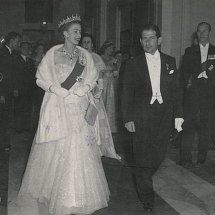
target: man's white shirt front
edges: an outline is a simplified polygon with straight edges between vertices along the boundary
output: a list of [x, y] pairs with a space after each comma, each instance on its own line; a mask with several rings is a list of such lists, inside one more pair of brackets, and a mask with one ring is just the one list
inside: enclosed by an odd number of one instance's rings
[[207, 59], [208, 51], [209, 47], [209, 43], [208, 43], [204, 46], [201, 44], [199, 44], [200, 46], [201, 60], [201, 63], [204, 63]]
[[[207, 43], [204, 47], [200, 42], [199, 47], [200, 45], [201, 60], [201, 64], [205, 63], [207, 60], [208, 51], [209, 47], [209, 43]], [[207, 71], [202, 71], [198, 76], [197, 78], [208, 78], [206, 72]]]
[[147, 53], [145, 53], [147, 63], [148, 67], [149, 73], [152, 89], [152, 97], [150, 103], [151, 104], [153, 104], [156, 100], [160, 103], [159, 104], [163, 103], [162, 95], [161, 94], [160, 89], [160, 85], [161, 67], [161, 63], [160, 54], [158, 50], [154, 53], [154, 55]]

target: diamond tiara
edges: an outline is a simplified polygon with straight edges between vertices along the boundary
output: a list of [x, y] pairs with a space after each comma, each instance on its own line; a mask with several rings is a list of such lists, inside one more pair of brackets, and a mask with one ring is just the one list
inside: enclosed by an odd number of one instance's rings
[[79, 17], [77, 14], [74, 16], [73, 15], [70, 17], [67, 16], [65, 20], [64, 18], [63, 20], [59, 22], [58, 27], [62, 27], [61, 26], [71, 22], [74, 21], [81, 21], [80, 15]]

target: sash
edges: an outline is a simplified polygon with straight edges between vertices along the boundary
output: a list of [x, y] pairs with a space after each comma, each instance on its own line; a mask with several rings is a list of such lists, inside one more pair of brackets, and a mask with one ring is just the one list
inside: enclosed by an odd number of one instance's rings
[[67, 78], [61, 85], [61, 87], [62, 87], [68, 90], [71, 89], [72, 86], [78, 81], [80, 80], [77, 80], [80, 75], [82, 74], [84, 67], [84, 66], [79, 63], [79, 58], [78, 58], [74, 67], [73, 71], [71, 71], [71, 72]]

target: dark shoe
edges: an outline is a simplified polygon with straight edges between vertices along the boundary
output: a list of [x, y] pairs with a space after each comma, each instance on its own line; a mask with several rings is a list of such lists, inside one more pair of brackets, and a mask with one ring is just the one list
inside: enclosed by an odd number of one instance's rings
[[154, 207], [153, 204], [154, 203], [146, 203], [142, 202], [143, 208], [144, 210], [148, 212], [152, 212]]
[[208, 150], [210, 151], [215, 151], [215, 147], [213, 147]]
[[184, 167], [188, 167], [192, 165], [192, 162], [190, 161], [183, 161], [179, 160], [181, 161], [176, 162], [176, 164]]

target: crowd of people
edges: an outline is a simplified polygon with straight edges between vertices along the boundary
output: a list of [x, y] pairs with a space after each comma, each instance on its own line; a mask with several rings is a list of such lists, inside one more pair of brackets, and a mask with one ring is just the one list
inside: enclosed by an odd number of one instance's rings
[[197, 42], [185, 50], [181, 68], [177, 70], [175, 58], [163, 53], [159, 50], [162, 39], [160, 30], [157, 26], [152, 24], [144, 25], [141, 31], [140, 43], [143, 49], [142, 53], [136, 56], [135, 52], [131, 52], [126, 60], [121, 50], [114, 52], [114, 42], [106, 40], [96, 54], [94, 36], [88, 33], [81, 33], [81, 20], [78, 15], [61, 20], [58, 26], [64, 38], [64, 43], [53, 47], [45, 53], [45, 45], [38, 42], [33, 50], [30, 43], [23, 41], [21, 35], [15, 32], [10, 32], [5, 38], [1, 39], [0, 58], [0, 92], [1, 142], [8, 143], [3, 147], [9, 147], [11, 112], [13, 116], [13, 126], [16, 132], [24, 132], [32, 128], [32, 119], [36, 124], [35, 135], [19, 194], [19, 199], [32, 197], [37, 200], [40, 214], [65, 214], [90, 214], [99, 209], [108, 206], [110, 193], [100, 157], [105, 156], [120, 160], [120, 156], [116, 153], [112, 135], [119, 132], [120, 126], [124, 127], [132, 134], [133, 144], [134, 171], [136, 190], [145, 211], [152, 212], [154, 207], [154, 201], [153, 176], [165, 158], [167, 152], [171, 134], [175, 132], [180, 139], [180, 160], [176, 163], [183, 166], [188, 166], [192, 164], [192, 147], [196, 131], [199, 135], [198, 152], [196, 167], [204, 167], [206, 161], [211, 139], [215, 139], [215, 48], [209, 41], [211, 27], [209, 23], [203, 22], [197, 26], [196, 36]]
[[23, 41], [21, 35], [15, 32], [11, 32], [1, 41], [0, 58], [0, 73], [2, 78], [0, 85], [0, 102], [1, 114], [1, 132], [1, 139], [3, 139], [5, 147], [9, 146], [9, 136], [11, 125], [17, 133], [22, 133], [28, 131], [32, 129], [36, 126], [34, 122], [38, 121], [39, 115], [39, 109], [35, 107], [40, 106], [42, 101], [36, 100], [39, 96], [39, 91], [36, 85], [36, 80], [35, 76], [39, 58], [35, 57], [39, 54], [40, 55], [44, 55], [45, 50], [44, 49], [39, 53], [35, 47], [35, 51], [32, 50], [32, 44], [26, 41]]

